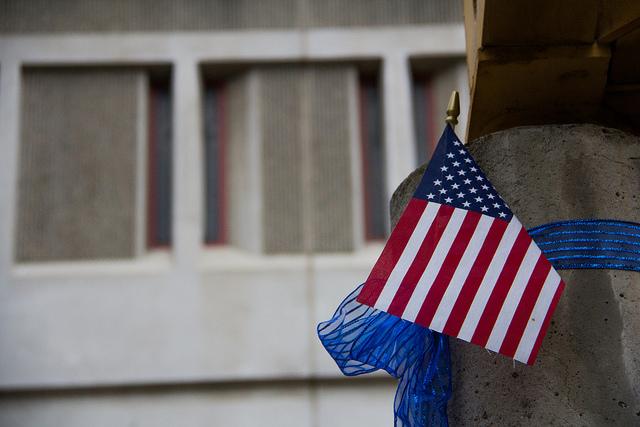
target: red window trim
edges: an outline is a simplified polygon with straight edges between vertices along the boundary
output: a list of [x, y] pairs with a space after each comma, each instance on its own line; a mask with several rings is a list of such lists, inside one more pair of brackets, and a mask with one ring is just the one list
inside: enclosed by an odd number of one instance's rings
[[426, 105], [425, 112], [426, 115], [425, 120], [427, 127], [427, 132], [426, 132], [428, 140], [425, 142], [427, 146], [427, 151], [429, 158], [429, 160], [434, 151], [437, 144], [434, 126], [434, 94], [432, 82], [432, 78], [429, 76], [424, 79], [425, 101]]

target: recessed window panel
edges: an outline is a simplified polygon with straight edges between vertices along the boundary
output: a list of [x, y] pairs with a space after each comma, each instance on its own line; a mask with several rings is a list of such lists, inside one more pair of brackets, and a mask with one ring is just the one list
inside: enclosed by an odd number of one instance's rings
[[367, 240], [375, 240], [384, 239], [387, 234], [387, 208], [385, 186], [384, 148], [383, 143], [381, 120], [381, 101], [379, 79], [375, 76], [360, 77], [359, 92], [361, 143], [365, 225], [365, 235]]
[[171, 92], [169, 82], [165, 80], [151, 80], [149, 87], [149, 101], [148, 106], [149, 118], [148, 159], [147, 233], [147, 243], [150, 248], [165, 247], [170, 246], [172, 235], [171, 213], [172, 209], [172, 133]]
[[226, 132], [225, 126], [226, 96], [225, 86], [223, 82], [211, 82], [206, 85], [204, 96], [204, 113], [205, 133], [204, 137], [205, 181], [205, 232], [204, 241], [208, 244], [220, 244], [226, 242], [225, 211], [225, 164]]
[[415, 133], [415, 148], [417, 165], [421, 165], [427, 162], [430, 158], [436, 144], [433, 120], [435, 116], [433, 109], [433, 101], [434, 95], [430, 77], [426, 76], [414, 77], [412, 89]]

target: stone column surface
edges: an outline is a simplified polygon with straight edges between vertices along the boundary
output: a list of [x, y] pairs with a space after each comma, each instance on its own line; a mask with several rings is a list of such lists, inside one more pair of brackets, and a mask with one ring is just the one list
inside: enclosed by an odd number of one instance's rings
[[[640, 273], [614, 270], [560, 270], [566, 286], [534, 366], [528, 366], [451, 337], [453, 393], [448, 410], [451, 426], [526, 426], [559, 425], [567, 426], [640, 425]], [[468, 149], [515, 214], [527, 228], [565, 219], [614, 219], [640, 222], [640, 138], [618, 130], [590, 124], [573, 124], [514, 128], [487, 135], [469, 143]], [[418, 184], [426, 166], [423, 165], [408, 176], [395, 192], [391, 201], [391, 217], [394, 225]]]

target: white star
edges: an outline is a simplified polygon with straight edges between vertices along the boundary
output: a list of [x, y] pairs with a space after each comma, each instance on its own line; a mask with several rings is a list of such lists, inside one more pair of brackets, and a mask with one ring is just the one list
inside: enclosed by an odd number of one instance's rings
[[488, 209], [487, 207], [483, 205], [481, 208], [482, 212], [486, 212]]
[[458, 170], [458, 174], [462, 176], [463, 176], [467, 173], [463, 170]]
[[482, 177], [478, 175], [477, 177], [476, 175], [476, 180], [481, 181], [483, 181], [483, 178]]
[[501, 206], [497, 203], [494, 203], [493, 206], [494, 208], [498, 208]]
[[432, 199], [436, 196], [432, 193], [429, 193], [426, 197], [429, 199]]
[[477, 202], [481, 202], [484, 200], [480, 197], [476, 197], [474, 200]]
[[506, 217], [506, 214], [502, 212], [501, 213], [500, 211], [499, 216], [502, 218]]
[[441, 185], [441, 181], [439, 180], [435, 180], [434, 183], [434, 185], [438, 186]]
[[493, 200], [495, 197], [493, 194], [489, 193], [487, 196], [488, 198]]
[[451, 203], [452, 201], [453, 200], [449, 197], [448, 196], [445, 200], [446, 203]]
[[454, 167], [457, 167], [461, 164], [457, 161], [455, 161], [452, 163]]
[[454, 154], [452, 153], [447, 153], [447, 157], [449, 158], [453, 158], [454, 156]]
[[438, 191], [442, 194], [445, 194], [446, 192], [447, 191], [443, 188]]
[[467, 185], [471, 183], [471, 180], [467, 179], [466, 179], [463, 181], [465, 185], [466, 183]]
[[473, 172], [476, 172], [477, 170], [477, 168], [473, 167], [472, 167], [469, 169]]
[[470, 203], [466, 201], [463, 203], [464, 208], [465, 207], [469, 207], [470, 205]]
[[444, 177], [448, 180], [452, 180], [453, 178], [453, 176], [452, 175], [448, 175]]
[[452, 186], [453, 189], [458, 189], [459, 187], [460, 186], [456, 183], [455, 182]]
[[453, 143], [455, 146], [459, 146], [460, 144], [461, 143], [456, 140], [454, 140]]
[[465, 154], [465, 150], [463, 149], [461, 149], [457, 151], [461, 154]]
[[443, 166], [439, 169], [441, 169], [441, 171], [446, 171], [449, 169], [445, 166]]
[[464, 193], [463, 192], [459, 192], [457, 195], [459, 199], [460, 198], [464, 197]]
[[471, 159], [470, 158], [466, 158], [463, 160], [467, 163], [471, 163]]
[[469, 189], [469, 192], [473, 194], [475, 194], [477, 191], [477, 189], [472, 187], [473, 188]]
[[488, 190], [490, 188], [486, 185], [482, 185], [482, 189], [484, 190]]

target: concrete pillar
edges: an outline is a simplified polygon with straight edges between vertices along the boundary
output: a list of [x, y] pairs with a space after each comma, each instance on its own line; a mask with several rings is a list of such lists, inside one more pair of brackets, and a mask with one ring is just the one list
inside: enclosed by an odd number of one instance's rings
[[201, 106], [198, 64], [188, 58], [184, 58], [176, 63], [174, 68], [173, 91], [175, 95], [173, 114], [173, 168], [174, 172], [173, 181], [173, 188], [180, 191], [174, 191], [173, 212], [173, 246], [176, 258], [176, 266], [189, 272], [197, 261], [204, 234], [204, 225], [202, 199], [204, 193], [203, 170], [203, 155], [202, 132], [193, 132], [202, 129], [200, 110]]
[[391, 192], [403, 178], [407, 171], [415, 167], [415, 143], [411, 99], [411, 77], [408, 57], [399, 53], [386, 57], [383, 66], [383, 93], [384, 127], [386, 168], [385, 172], [386, 182], [386, 191]]
[[[527, 366], [456, 339], [451, 338], [453, 393], [449, 408], [450, 425], [527, 425], [640, 425], [640, 273], [614, 270], [564, 270], [559, 272], [567, 285], [534, 366]], [[640, 222], [640, 138], [617, 130], [594, 125], [554, 125], [514, 128], [488, 135], [471, 142], [469, 150], [516, 215], [527, 228], [558, 220], [585, 218], [608, 218]], [[424, 170], [423, 165], [406, 178], [396, 191], [391, 202], [391, 217], [395, 223], [415, 189]]]

